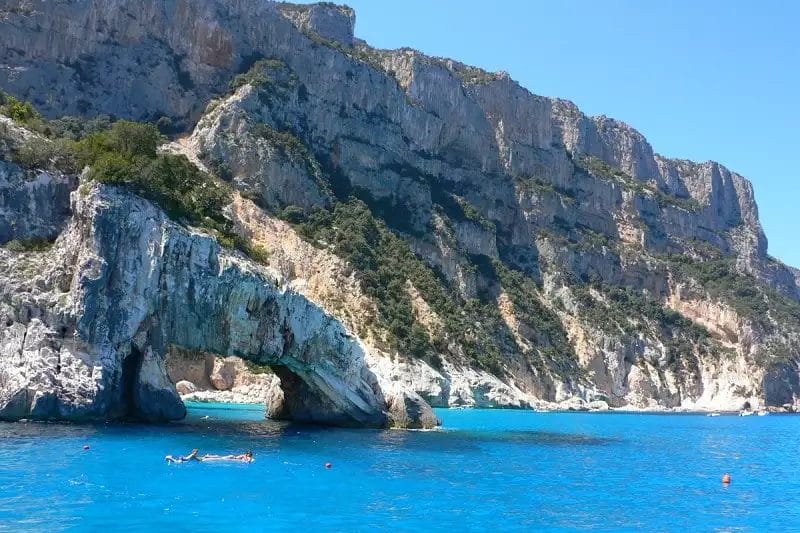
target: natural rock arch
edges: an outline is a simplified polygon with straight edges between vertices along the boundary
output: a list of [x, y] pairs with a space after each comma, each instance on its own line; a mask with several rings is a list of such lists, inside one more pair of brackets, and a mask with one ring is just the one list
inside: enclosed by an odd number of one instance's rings
[[[138, 414], [146, 418], [170, 418], [169, 412], [148, 407], [146, 382], [163, 407], [163, 387], [157, 381], [166, 375], [161, 362], [169, 345], [226, 356], [231, 355], [274, 367], [284, 383], [285, 415], [293, 419], [342, 425], [381, 426], [387, 423], [382, 395], [374, 375], [365, 364], [363, 348], [338, 322], [306, 298], [282, 287], [262, 269], [221, 249], [213, 239], [190, 233], [169, 221], [149, 203], [126, 194], [103, 191], [102, 209], [93, 209], [92, 230], [97, 254], [105, 261], [93, 278], [85, 277], [83, 297], [87, 304], [77, 326], [81, 336], [92, 344], [146, 355], [140, 367], [137, 406]], [[148, 353], [157, 358], [157, 363], [147, 363]]]
[[[68, 265], [60, 277], [51, 273], [45, 277], [56, 287], [68, 288], [67, 296], [46, 307], [27, 311], [27, 319], [13, 325], [21, 356], [39, 367], [17, 372], [0, 400], [0, 418], [10, 419], [27, 417], [71, 419], [133, 417], [153, 421], [179, 419], [185, 415], [185, 408], [166, 372], [165, 355], [169, 346], [226, 356], [233, 355], [273, 368], [282, 381], [284, 404], [279, 414], [282, 418], [338, 425], [380, 427], [389, 425], [394, 417], [387, 412], [387, 403], [378, 381], [365, 362], [364, 347], [341, 324], [308, 299], [283, 286], [266, 269], [237, 254], [223, 250], [213, 238], [191, 232], [173, 222], [149, 202], [118, 189], [96, 186], [93, 190], [73, 193], [73, 219], [58, 241], [52, 262]], [[75, 331], [71, 338], [59, 339], [58, 331]], [[64, 364], [77, 370], [62, 373]], [[47, 376], [47, 387], [42, 387], [42, 376]]]

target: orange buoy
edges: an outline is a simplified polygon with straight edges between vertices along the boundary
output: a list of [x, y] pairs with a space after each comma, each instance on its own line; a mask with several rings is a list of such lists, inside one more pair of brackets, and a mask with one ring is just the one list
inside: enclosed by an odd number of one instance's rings
[[324, 464], [326, 469], [331, 469], [332, 467], [332, 463], [328, 462]]
[[726, 485], [730, 484], [731, 482], [731, 476], [727, 473], [725, 473], [722, 477], [722, 483]]

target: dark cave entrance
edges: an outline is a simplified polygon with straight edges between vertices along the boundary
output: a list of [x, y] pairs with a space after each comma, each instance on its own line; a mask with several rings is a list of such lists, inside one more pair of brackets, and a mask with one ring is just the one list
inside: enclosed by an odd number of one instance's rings
[[121, 404], [123, 407], [122, 417], [126, 418], [134, 418], [137, 414], [137, 406], [136, 391], [139, 373], [141, 369], [143, 354], [137, 347], [132, 345], [130, 352], [123, 361], [122, 366], [121, 395], [122, 393]]

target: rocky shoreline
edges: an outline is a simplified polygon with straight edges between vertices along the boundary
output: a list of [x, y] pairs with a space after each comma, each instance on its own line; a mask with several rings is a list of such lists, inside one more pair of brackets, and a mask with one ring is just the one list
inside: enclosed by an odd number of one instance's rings
[[[443, 406], [438, 409], [461, 410], [483, 409], [502, 410], [523, 410], [546, 413], [582, 412], [587, 413], [651, 414], [658, 415], [699, 415], [740, 416], [748, 411], [734, 410], [696, 409], [680, 407], [667, 408], [661, 407], [639, 408], [630, 406], [618, 407], [610, 407], [607, 403], [600, 401], [579, 403], [570, 401], [566, 401], [561, 404], [551, 404], [544, 402], [538, 402], [535, 407], [501, 406], [486, 407], [468, 406]], [[268, 400], [245, 394], [240, 394], [230, 391], [197, 391], [197, 392], [181, 395], [182, 401], [200, 403], [222, 403], [263, 406], [267, 409]], [[788, 405], [780, 407], [768, 406], [761, 409], [749, 411], [755, 415], [766, 413], [771, 414], [799, 414], [793, 406]]]
[[[643, 414], [700, 414], [704, 415], [717, 414], [724, 416], [739, 416], [742, 412], [791, 414], [799, 412], [797, 406], [790, 404], [779, 406], [751, 405], [748, 401], [737, 408], [730, 407], [722, 409], [679, 406], [674, 407], [652, 406], [611, 406], [604, 400], [587, 401], [576, 396], [559, 402], [549, 402], [532, 398], [509, 403], [438, 404], [434, 402], [434, 407], [455, 410], [468, 409], [529, 410], [539, 412], [601, 412]], [[177, 387], [183, 402], [248, 404], [264, 406], [268, 413], [270, 403], [276, 401], [274, 395], [280, 395], [280, 382], [275, 376], [271, 375], [264, 380], [264, 385], [255, 387], [242, 384], [233, 386], [227, 390], [218, 390], [211, 387], [199, 389], [192, 383], [184, 380], [177, 382]], [[242, 363], [238, 360], [236, 366], [240, 374], [235, 378], [235, 382], [251, 382], [253, 376]]]

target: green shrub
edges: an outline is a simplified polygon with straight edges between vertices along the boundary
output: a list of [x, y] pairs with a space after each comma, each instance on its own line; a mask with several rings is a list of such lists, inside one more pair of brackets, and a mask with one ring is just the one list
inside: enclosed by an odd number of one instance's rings
[[247, 84], [257, 88], [274, 82], [266, 73], [269, 70], [287, 67], [283, 61], [275, 59], [262, 59], [255, 62], [248, 71], [234, 77], [230, 84], [230, 89], [235, 90]]
[[[293, 222], [299, 234], [317, 246], [326, 247], [348, 262], [363, 291], [376, 302], [378, 309], [378, 324], [387, 332], [390, 345], [400, 353], [425, 360], [438, 369], [442, 363], [440, 354], [448, 354], [458, 360], [462, 355], [476, 366], [500, 376], [504, 373], [503, 358], [520, 352], [493, 300], [483, 302], [477, 299], [463, 300], [453, 287], [449, 287], [443, 279], [412, 252], [407, 243], [388, 229], [384, 223], [376, 218], [364, 202], [352, 198], [348, 201], [336, 203], [333, 210], [316, 210], [299, 222]], [[407, 286], [409, 281], [442, 322], [441, 327], [429, 332], [417, 322]], [[283, 211], [295, 220], [303, 215], [300, 209], [287, 209]]]
[[151, 158], [155, 157], [157, 148], [166, 140], [155, 125], [125, 121], [118, 121], [113, 124], [110, 129], [90, 136], [86, 139], [87, 145], [105, 152], [111, 151], [116, 152], [125, 157], [131, 158], [139, 156]]
[[495, 227], [494, 223], [485, 217], [483, 215], [479, 210], [462, 197], [454, 195], [454, 198], [459, 205], [465, 217], [469, 220], [477, 224], [487, 231], [495, 232]]
[[527, 192], [556, 195], [560, 197], [562, 201], [570, 205], [576, 204], [576, 197], [574, 191], [557, 186], [551, 183], [536, 177], [517, 177], [516, 181], [519, 187]]
[[[304, 143], [290, 131], [279, 131], [264, 123], [257, 123], [251, 129], [251, 134], [256, 137], [263, 139], [279, 150], [282, 155], [289, 158], [296, 163], [301, 163], [310, 175], [315, 175], [314, 157]], [[320, 183], [321, 186], [326, 187], [326, 183]]]
[[482, 69], [481, 68], [467, 65], [458, 65], [452, 67], [452, 71], [456, 77], [460, 79], [464, 84], [473, 85], [480, 85], [487, 84], [500, 79], [500, 75], [497, 73], [491, 73]]
[[284, 208], [280, 216], [286, 221], [292, 224], [301, 224], [305, 219], [305, 212], [302, 207], [291, 205]]
[[53, 241], [42, 238], [31, 238], [33, 239], [15, 240], [8, 241], [4, 246], [7, 250], [15, 252], [40, 252], [49, 250], [53, 245]]
[[74, 142], [63, 139], [50, 140], [39, 137], [32, 137], [25, 140], [13, 154], [13, 160], [23, 168], [32, 169], [56, 169], [66, 172], [74, 172], [78, 170], [75, 158]]
[[269, 365], [264, 365], [247, 360], [244, 360], [244, 364], [249, 371], [254, 374], [273, 374], [274, 372]]
[[48, 121], [46, 125], [47, 131], [43, 132], [50, 137], [57, 139], [79, 140], [91, 134], [101, 132], [110, 129], [113, 121], [106, 115], [100, 115], [92, 118], [70, 116], [66, 116], [56, 119]]
[[[76, 117], [65, 117], [47, 124], [48, 133], [62, 135], [52, 140], [32, 137], [13, 154], [14, 160], [26, 168], [53, 168], [67, 172], [75, 172], [89, 165], [87, 178], [97, 182], [125, 187], [160, 206], [171, 217], [206, 229], [216, 236], [223, 246], [240, 249], [262, 262], [268, 261], [268, 255], [263, 248], [251, 246], [248, 240], [236, 234], [231, 221], [224, 216], [224, 208], [230, 204], [232, 197], [228, 187], [213, 177], [201, 171], [183, 155], [158, 154], [157, 149], [166, 140], [156, 125], [129, 121], [118, 121], [102, 129], [109, 122], [107, 117], [100, 117], [83, 125]], [[31, 105], [4, 94], [0, 111], [8, 114], [15, 120], [32, 122], [40, 119]]]
[[263, 246], [259, 245], [255, 245], [250, 248], [249, 252], [249, 256], [256, 261], [261, 263], [267, 265], [269, 264], [270, 254], [269, 250]]
[[[317, 245], [330, 246], [336, 254], [346, 260], [355, 273], [365, 293], [374, 298], [378, 306], [379, 321], [390, 334], [389, 343], [402, 353], [424, 358], [432, 358], [433, 352], [427, 332], [415, 322], [412, 305], [406, 287], [406, 281], [411, 280], [413, 284], [426, 269], [401, 240], [395, 236], [381, 223], [374, 218], [365, 203], [354, 199], [347, 202], [337, 203], [332, 211], [316, 210], [300, 224], [296, 224], [299, 234]], [[294, 220], [302, 216], [301, 211], [287, 209], [283, 211]]]
[[157, 148], [165, 140], [155, 125], [125, 121], [115, 122], [108, 130], [91, 134], [72, 144], [75, 160], [79, 166], [89, 165], [88, 179], [102, 183], [125, 187], [160, 206], [169, 216], [207, 229], [217, 236], [221, 244], [249, 251], [249, 243], [235, 234], [232, 224], [224, 215], [224, 209], [231, 201], [231, 193], [228, 187], [211, 176], [201, 171], [183, 155], [157, 154]]
[[166, 116], [161, 116], [156, 122], [155, 124], [160, 133], [165, 134], [175, 133], [175, 125], [173, 121], [170, 117]]
[[41, 115], [34, 108], [31, 103], [20, 100], [13, 96], [9, 95], [4, 95], [2, 107], [0, 105], [0, 113], [12, 119], [13, 120], [23, 124], [31, 122], [37, 119], [41, 119]]

